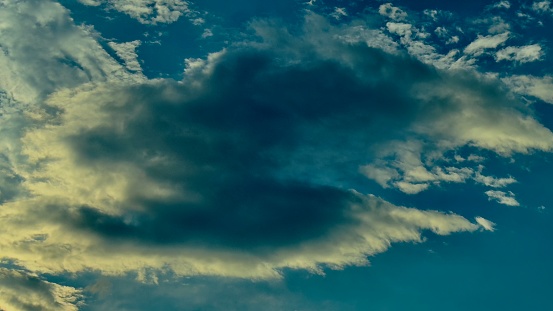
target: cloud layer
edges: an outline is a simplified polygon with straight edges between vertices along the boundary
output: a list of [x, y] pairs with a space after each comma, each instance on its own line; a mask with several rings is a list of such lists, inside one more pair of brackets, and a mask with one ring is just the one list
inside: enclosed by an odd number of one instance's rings
[[[462, 183], [469, 180], [493, 188], [502, 188], [517, 182], [514, 177], [485, 176], [480, 156], [463, 157], [450, 155], [464, 147], [476, 152], [484, 150], [504, 157], [553, 149], [553, 134], [532, 116], [532, 110], [517, 99], [505, 82], [516, 83], [515, 91], [549, 99], [544, 89], [551, 81], [544, 79], [541, 85], [527, 86], [532, 77], [522, 76], [508, 80], [476, 72], [468, 66], [453, 67], [431, 47], [416, 40], [425, 34], [405, 21], [407, 13], [386, 3], [379, 8], [379, 13], [391, 19], [386, 29], [374, 29], [358, 20], [337, 27], [320, 15], [308, 12], [301, 27], [290, 29], [276, 21], [258, 20], [251, 23], [249, 37], [203, 59], [187, 59], [182, 81], [163, 79], [146, 80], [141, 74], [135, 50], [141, 41], [110, 45], [127, 67], [115, 62], [98, 44], [91, 29], [75, 26], [64, 8], [52, 2], [31, 2], [43, 9], [37, 11], [24, 2], [0, 1], [4, 14], [0, 60], [7, 68], [0, 80], [3, 115], [1, 146], [0, 248], [3, 256], [26, 270], [0, 269], [0, 282], [16, 284], [4, 291], [0, 306], [24, 310], [35, 308], [76, 310], [81, 291], [44, 281], [37, 274], [78, 274], [87, 271], [108, 275], [138, 274], [138, 281], [157, 283], [157, 274], [200, 275], [261, 279], [279, 278], [287, 267], [324, 273], [324, 269], [368, 264], [368, 257], [386, 251], [394, 242], [424, 242], [424, 231], [444, 236], [455, 232], [494, 231], [495, 223], [477, 216], [474, 223], [439, 206], [439, 211], [403, 207], [355, 190], [374, 182], [412, 195], [443, 183]], [[144, 23], [170, 23], [188, 11], [188, 3], [180, 1], [88, 1], [88, 5], [108, 4]], [[465, 48], [464, 53], [474, 58], [503, 44], [510, 36], [508, 32], [480, 37]], [[537, 47], [499, 50], [497, 58], [522, 62], [541, 56]], [[519, 205], [511, 192], [488, 190], [486, 195], [502, 204]], [[18, 39], [31, 24], [41, 29], [20, 46]], [[19, 299], [15, 295], [20, 285], [38, 293]], [[403, 52], [389, 35], [397, 35], [408, 50]], [[428, 65], [438, 58], [443, 66]]]
[[[419, 87], [437, 83], [457, 83], [473, 77], [457, 77], [442, 73], [406, 56], [392, 54], [361, 44], [353, 44], [334, 39], [329, 50], [305, 39], [325, 35], [316, 29], [326, 22], [315, 15], [307, 21], [305, 38], [293, 38], [285, 32], [275, 33], [270, 38], [213, 55], [205, 61], [191, 60], [183, 82], [159, 80], [137, 84], [95, 83], [59, 91], [49, 97], [46, 108], [34, 121], [44, 125], [27, 131], [21, 142], [27, 163], [16, 169], [30, 198], [4, 203], [2, 229], [4, 254], [33, 271], [56, 273], [63, 271], [77, 272], [90, 269], [111, 275], [146, 269], [170, 269], [180, 275], [201, 274], [259, 278], [278, 277], [280, 268], [301, 268], [319, 272], [321, 266], [366, 265], [366, 257], [386, 250], [392, 242], [421, 241], [421, 231], [430, 230], [438, 234], [475, 230], [480, 227], [457, 215], [398, 207], [372, 196], [367, 196], [337, 185], [339, 176], [356, 176], [359, 165], [370, 159], [372, 146], [396, 137], [409, 126], [428, 121], [435, 108], [427, 108], [424, 100], [417, 100]], [[277, 30], [274, 25], [256, 24], [258, 34]], [[271, 40], [290, 40], [284, 50], [277, 48]]]

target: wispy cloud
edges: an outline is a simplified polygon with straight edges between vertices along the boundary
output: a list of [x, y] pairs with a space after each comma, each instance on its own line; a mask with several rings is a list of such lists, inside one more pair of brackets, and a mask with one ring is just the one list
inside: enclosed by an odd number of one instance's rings
[[107, 4], [109, 7], [126, 14], [144, 24], [172, 23], [177, 21], [182, 15], [187, 16], [194, 20], [197, 12], [191, 9], [189, 1], [179, 0], [79, 0], [82, 4], [96, 6]]
[[485, 192], [485, 193], [489, 198], [489, 200], [494, 200], [498, 202], [500, 204], [511, 206], [520, 206], [519, 202], [515, 199], [515, 197], [514, 193], [510, 191], [508, 192], [494, 190], [490, 190]]
[[531, 45], [516, 47], [507, 47], [501, 50], [497, 51], [495, 57], [497, 61], [507, 60], [508, 61], [514, 61], [520, 63], [524, 63], [536, 61], [540, 60], [544, 54], [540, 45], [538, 44]]
[[494, 49], [504, 43], [509, 38], [510, 34], [509, 32], [505, 32], [496, 35], [480, 36], [475, 40], [468, 45], [464, 50], [464, 54], [470, 54], [476, 56], [482, 55], [486, 50], [490, 49]]

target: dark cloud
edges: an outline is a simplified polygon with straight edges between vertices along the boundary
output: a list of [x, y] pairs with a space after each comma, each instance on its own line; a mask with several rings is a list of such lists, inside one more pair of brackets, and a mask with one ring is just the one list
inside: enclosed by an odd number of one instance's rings
[[[76, 227], [95, 232], [105, 237], [159, 244], [190, 244], [247, 249], [288, 246], [323, 236], [337, 226], [355, 222], [346, 212], [359, 199], [346, 189], [353, 186], [346, 179], [357, 179], [359, 166], [373, 160], [375, 145], [403, 137], [415, 122], [431, 123], [463, 109], [455, 96], [442, 89], [468, 90], [483, 102], [506, 98], [497, 83], [466, 73], [453, 74], [440, 71], [403, 54], [392, 54], [366, 45], [336, 41], [329, 44], [339, 55], [322, 55], [315, 44], [293, 55], [285, 51], [297, 43], [283, 32], [282, 37], [289, 47], [244, 46], [231, 49], [210, 60], [200, 72], [189, 71], [183, 82], [165, 80], [130, 86], [114, 87], [87, 98], [93, 113], [103, 116], [89, 125], [76, 127], [62, 134], [77, 166], [115, 172], [131, 166], [155, 184], [169, 187], [182, 195], [147, 197], [145, 185], [127, 186], [121, 207], [123, 213], [110, 214], [93, 205], [78, 208], [70, 217]], [[416, 98], [421, 86], [432, 86], [425, 98]]]
[[[52, 270], [80, 271], [86, 268], [116, 274], [145, 267], [159, 269], [169, 266], [182, 275], [197, 274], [268, 278], [280, 276], [278, 269], [286, 267], [305, 268], [316, 271], [326, 264], [336, 267], [367, 264], [366, 256], [385, 251], [393, 241], [421, 241], [420, 230], [431, 230], [439, 234], [477, 230], [478, 226], [457, 215], [418, 211], [395, 206], [380, 199], [353, 191], [360, 188], [360, 167], [374, 160], [383, 144], [416, 136], [431, 140], [439, 133], [440, 139], [463, 140], [458, 145], [466, 144], [469, 139], [459, 138], [459, 131], [436, 129], [436, 124], [448, 119], [452, 125], [468, 123], [456, 117], [461, 109], [481, 108], [486, 111], [497, 107], [488, 100], [505, 97], [497, 83], [474, 74], [443, 72], [406, 55], [372, 47], [364, 42], [350, 42], [320, 17], [309, 15], [303, 34], [294, 36], [278, 25], [259, 23], [253, 26], [261, 37], [255, 41], [237, 44], [204, 60], [189, 60], [183, 81], [162, 79], [138, 82], [90, 83], [74, 89], [61, 89], [49, 97], [47, 103], [51, 108], [36, 117], [44, 124], [29, 127], [21, 141], [26, 162], [19, 171], [32, 198], [13, 203], [12, 213], [19, 215], [21, 236], [15, 234], [9, 243], [14, 256], [29, 263], [34, 254], [45, 252], [64, 263], [63, 267], [52, 259], [40, 263]], [[37, 233], [44, 239], [32, 239]]]
[[315, 59], [297, 64], [282, 64], [276, 55], [269, 51], [247, 48], [225, 53], [214, 65], [212, 73], [196, 80], [201, 86], [167, 81], [151, 85], [134, 86], [116, 91], [116, 102], [102, 105], [101, 112], [109, 117], [98, 126], [82, 128], [65, 138], [75, 154], [78, 165], [116, 169], [126, 164], [140, 168], [146, 176], [160, 183], [168, 183], [198, 198], [150, 199], [141, 196], [141, 189], [128, 188], [127, 210], [135, 212], [121, 216], [108, 215], [93, 206], [80, 208], [74, 219], [76, 226], [113, 238], [123, 238], [155, 243], [206, 243], [229, 247], [261, 247], [287, 245], [321, 236], [335, 226], [353, 221], [343, 214], [357, 199], [347, 190], [320, 184], [293, 172], [298, 153], [315, 161], [317, 166], [327, 166], [331, 175], [336, 168], [336, 162], [349, 169], [348, 174], [357, 174], [357, 165], [368, 159], [370, 146], [389, 137], [412, 119], [417, 106], [408, 96], [409, 83], [439, 78], [434, 70], [408, 57], [391, 55], [362, 45], [344, 46], [342, 51], [358, 65], [354, 70], [336, 61]]

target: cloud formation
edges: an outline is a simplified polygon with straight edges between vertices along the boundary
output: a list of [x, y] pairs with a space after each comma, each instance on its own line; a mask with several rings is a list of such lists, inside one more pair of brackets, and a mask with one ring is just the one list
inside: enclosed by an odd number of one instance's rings
[[107, 4], [111, 8], [126, 14], [144, 24], [172, 23], [177, 21], [181, 16], [186, 15], [193, 17], [195, 12], [189, 8], [189, 2], [182, 0], [78, 0], [85, 5], [98, 6], [103, 4]]
[[493, 190], [489, 190], [484, 193], [488, 196], [489, 200], [494, 200], [501, 204], [509, 206], [520, 206], [520, 204], [515, 198], [515, 196], [513, 192], [509, 191], [508, 192]]
[[358, 166], [370, 158], [372, 146], [398, 136], [407, 126], [428, 121], [433, 109], [428, 110], [425, 101], [414, 100], [421, 85], [456, 81], [456, 77], [436, 70], [401, 54], [396, 55], [362, 44], [351, 44], [338, 38], [319, 46], [321, 36], [331, 39], [317, 27], [328, 27], [320, 16], [308, 16], [304, 38], [296, 38], [270, 24], [260, 23], [252, 25], [262, 39], [215, 54], [204, 61], [190, 61], [183, 81], [156, 80], [139, 83], [90, 83], [77, 88], [67, 88], [50, 95], [43, 112], [35, 117], [41, 126], [29, 129], [21, 140], [23, 157], [29, 162], [16, 168], [29, 197], [4, 203], [1, 231], [3, 254], [32, 271], [52, 273], [92, 270], [107, 274], [121, 274], [132, 271], [172, 269], [177, 275], [213, 275], [258, 278], [277, 278], [284, 267], [322, 272], [321, 267], [341, 268], [346, 265], [365, 265], [368, 256], [385, 251], [393, 242], [422, 242], [422, 231], [428, 230], [441, 235], [459, 231], [474, 231], [481, 227], [456, 214], [399, 207], [373, 196], [361, 194], [337, 184], [338, 178], [358, 175]]
[[520, 63], [524, 63], [531, 62], [539, 60], [543, 55], [542, 47], [538, 44], [533, 44], [529, 45], [517, 47], [507, 47], [501, 50], [497, 51], [495, 57], [497, 61], [507, 60], [508, 61], [514, 61]]
[[483, 36], [479, 35], [477, 39], [469, 44], [464, 50], [464, 54], [471, 54], [474, 56], [479, 56], [483, 54], [486, 50], [490, 49], [494, 49], [501, 45], [509, 38], [510, 32], [504, 32], [499, 34], [493, 35]]
[[528, 95], [539, 99], [543, 101], [548, 103], [553, 104], [553, 77], [549, 76], [538, 77], [530, 75], [516, 75], [512, 76], [506, 77], [502, 80], [508, 85], [509, 85], [514, 92], [524, 95]]
[[109, 45], [123, 61], [127, 69], [132, 72], [141, 72], [142, 70], [141, 66], [138, 60], [138, 56], [136, 50], [140, 46], [142, 42], [139, 40], [135, 40], [133, 41], [121, 43], [111, 42], [108, 43]]
[[[90, 28], [73, 26], [66, 10], [50, 2], [40, 2], [48, 10], [34, 11], [20, 2], [3, 1], [1, 5], [19, 18], [11, 17], [1, 26], [22, 36], [26, 26], [36, 23], [47, 37], [68, 37], [51, 42], [41, 39], [29, 54], [49, 46], [45, 55], [32, 60], [9, 32], [3, 32], [8, 48], [22, 53], [0, 55], [9, 68], [2, 81], [2, 106], [9, 108], [13, 101], [32, 105], [33, 111], [16, 110], [3, 125], [1, 167], [0, 247], [3, 256], [34, 273], [81, 273], [89, 270], [106, 275], [138, 274], [138, 281], [157, 283], [157, 275], [168, 271], [178, 276], [199, 275], [262, 279], [276, 279], [288, 268], [324, 273], [324, 269], [368, 264], [367, 257], [386, 251], [394, 242], [423, 242], [426, 231], [445, 236], [455, 232], [494, 231], [494, 223], [478, 216], [473, 222], [453, 213], [397, 206], [376, 196], [356, 192], [361, 175], [380, 183], [412, 195], [443, 183], [461, 183], [471, 180], [496, 189], [517, 182], [513, 177], [485, 176], [475, 154], [462, 160], [446, 156], [459, 149], [486, 150], [504, 156], [553, 149], [553, 134], [533, 117], [530, 109], [517, 100], [503, 82], [494, 76], [477, 73], [466, 66], [452, 67], [454, 53], [444, 58], [421, 40], [427, 33], [407, 23], [389, 22], [386, 30], [408, 48], [406, 53], [383, 31], [357, 21], [345, 26], [334, 26], [318, 14], [308, 13], [302, 29], [288, 29], [276, 21], [258, 20], [250, 24], [255, 36], [202, 59], [188, 59], [183, 81], [149, 80], [131, 71], [141, 71], [134, 50], [140, 43], [111, 44], [128, 68], [116, 63], [97, 43]], [[188, 3], [180, 1], [108, 1], [111, 6], [145, 23], [170, 23], [186, 12]], [[80, 291], [49, 283], [26, 272], [4, 270], [5, 280], [39, 280], [45, 289], [43, 308], [74, 310]], [[464, 50], [473, 57], [502, 44], [510, 35], [480, 37]], [[485, 194], [503, 204], [519, 205], [512, 194], [492, 189]], [[408, 15], [390, 5], [382, 5], [382, 14], [399, 21]], [[2, 306], [22, 307], [28, 302], [7, 298]], [[83, 0], [88, 6], [108, 2]], [[31, 76], [33, 70], [44, 76]], [[182, 5], [172, 10], [169, 4]]]
[[43, 280], [39, 276], [20, 270], [0, 268], [0, 307], [8, 311], [33, 311], [37, 310], [50, 311], [76, 311], [81, 303], [82, 295], [82, 291], [69, 287], [60, 285]]

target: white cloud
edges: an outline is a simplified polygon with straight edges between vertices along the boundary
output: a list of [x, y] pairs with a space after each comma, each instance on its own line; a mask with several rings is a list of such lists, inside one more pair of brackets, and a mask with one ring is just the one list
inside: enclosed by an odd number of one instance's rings
[[475, 217], [476, 222], [484, 229], [488, 231], [495, 231], [495, 226], [496, 224], [484, 218], [480, 217]]
[[110, 42], [108, 44], [124, 62], [127, 69], [133, 72], [141, 72], [142, 70], [141, 66], [138, 60], [138, 56], [136, 50], [137, 46], [138, 48], [142, 42], [139, 40], [133, 40], [135, 41], [126, 42], [122, 43]]
[[481, 156], [473, 154], [470, 154], [467, 159], [469, 161], [478, 162], [476, 163], [482, 162], [486, 159], [485, 158]]
[[437, 19], [439, 11], [435, 10], [426, 9], [422, 12], [426, 15], [429, 16], [432, 20], [437, 21]]
[[490, 176], [486, 176], [481, 174], [483, 167], [484, 166], [480, 165], [477, 172], [475, 173], [474, 180], [478, 183], [480, 183], [493, 188], [501, 188], [517, 182], [514, 178], [510, 176], [506, 178], [497, 178]]
[[334, 11], [331, 15], [333, 17], [338, 20], [342, 18], [343, 17], [348, 16], [348, 15], [345, 8], [341, 7], [336, 7], [335, 6]]
[[203, 38], [207, 38], [213, 36], [213, 33], [211, 29], [206, 28], [203, 32], [201, 37]]
[[387, 21], [386, 26], [389, 32], [392, 33], [402, 36], [406, 36], [408, 37], [412, 35], [412, 25], [410, 24], [404, 23], [388, 22]]
[[[395, 157], [388, 161], [378, 160], [371, 164], [362, 166], [360, 172], [370, 179], [374, 180], [380, 185], [385, 188], [393, 187], [407, 194], [415, 194], [426, 190], [432, 185], [438, 185], [441, 183], [464, 183], [469, 180], [473, 180], [477, 183], [483, 184], [489, 187], [497, 188], [501, 188], [517, 182], [513, 177], [499, 178], [482, 174], [483, 166], [479, 165], [477, 170], [469, 167], [462, 167], [440, 166], [436, 164], [430, 164], [431, 170], [428, 169], [421, 159], [424, 153], [421, 144], [414, 148], [416, 142], [412, 141], [407, 143], [396, 143], [391, 150], [394, 150]], [[463, 158], [457, 156], [453, 158], [459, 163], [466, 162]], [[388, 159], [391, 154], [384, 152], [383, 157]], [[474, 156], [469, 161], [475, 161]]]
[[509, 206], [520, 206], [519, 202], [515, 199], [515, 197], [514, 193], [510, 191], [506, 192], [493, 190], [489, 190], [484, 193], [488, 196], [489, 200], [494, 200], [501, 204]]
[[535, 97], [544, 101], [548, 103], [553, 104], [553, 77], [549, 76], [537, 77], [529, 75], [515, 75], [504, 78], [503, 80], [513, 91], [522, 95], [529, 95]]
[[511, 6], [510, 2], [506, 0], [502, 0], [492, 5], [493, 8], [504, 9], [509, 9]]
[[389, 188], [389, 182], [396, 179], [400, 176], [397, 170], [393, 168], [384, 166], [383, 165], [379, 166], [374, 164], [371, 164], [360, 167], [360, 172], [370, 179], [375, 181], [384, 188]]
[[[72, 200], [79, 199], [68, 195], [61, 197], [40, 197], [29, 202], [7, 203], [1, 211], [0, 215], [24, 220], [17, 224], [5, 217], [0, 217], [3, 255], [17, 260], [18, 264], [34, 271], [46, 273], [75, 273], [94, 270], [106, 275], [123, 275], [129, 272], [151, 271], [153, 275], [169, 269], [179, 276], [194, 275], [211, 275], [233, 277], [267, 279], [280, 277], [280, 270], [284, 268], [305, 269], [318, 273], [325, 267], [337, 269], [350, 265], [368, 265], [367, 257], [386, 251], [393, 242], [423, 242], [421, 232], [427, 229], [441, 236], [460, 231], [475, 231], [479, 227], [460, 216], [433, 211], [425, 211], [395, 206], [376, 197], [355, 194], [359, 201], [346, 211], [355, 221], [348, 225], [341, 226], [318, 238], [286, 247], [282, 247], [263, 255], [245, 251], [203, 246], [199, 247], [182, 245], [168, 246], [159, 246], [101, 237], [91, 232], [77, 230], [62, 220], [65, 208], [44, 210], [45, 204], [59, 204], [68, 199]], [[48, 238], [37, 239], [33, 236], [43, 236]], [[67, 189], [70, 194], [77, 189]]]
[[80, 0], [82, 4], [97, 6], [101, 4], [108, 4], [111, 8], [128, 15], [133, 18], [144, 24], [172, 23], [177, 21], [182, 15], [189, 17], [192, 21], [196, 20], [196, 12], [190, 9], [188, 1], [180, 0], [91, 0]]
[[453, 44], [458, 43], [460, 39], [459, 38], [458, 36], [453, 36], [447, 40], [446, 43], [447, 44]]
[[97, 6], [101, 5], [102, 1], [103, 0], [78, 0], [80, 3], [91, 6]]
[[0, 42], [2, 42], [0, 56], [0, 89], [6, 90], [7, 95], [22, 103], [34, 103], [42, 99], [48, 94], [61, 87], [73, 87], [91, 81], [105, 81], [109, 79], [126, 79], [131, 77], [123, 68], [108, 55], [96, 41], [89, 28], [75, 26], [67, 10], [59, 4], [51, 1], [30, 0], [28, 1], [9, 1], [0, 3]]
[[396, 7], [391, 3], [386, 3], [379, 6], [379, 14], [383, 16], [385, 16], [393, 20], [397, 21], [401, 21], [406, 19], [408, 15], [407, 14], [407, 13], [400, 9], [401, 8]]
[[549, 0], [546, 0], [542, 1], [536, 1], [533, 3], [531, 8], [536, 12], [541, 13], [545, 13], [551, 11], [551, 1]]
[[[201, 200], [184, 182], [174, 185], [173, 179], [195, 170], [194, 161], [159, 149], [145, 148], [143, 144], [164, 139], [153, 130], [145, 137], [138, 135], [138, 131], [156, 122], [196, 140], [205, 129], [174, 128], [167, 121], [174, 109], [204, 94], [203, 83], [211, 77], [217, 64], [225, 60], [223, 52], [205, 61], [188, 60], [185, 80], [179, 83], [161, 80], [138, 83], [102, 83], [109, 75], [102, 71], [98, 79], [89, 79], [79, 72], [40, 90], [49, 95], [48, 104], [61, 110], [60, 115], [37, 114], [36, 119], [44, 123], [31, 127], [19, 143], [26, 162], [13, 168], [24, 180], [22, 184], [29, 193], [29, 198], [6, 202], [0, 212], [0, 247], [5, 255], [32, 271], [49, 273], [76, 272], [95, 270], [105, 274], [123, 274], [130, 271], [137, 272], [144, 280], [156, 278], [144, 272], [173, 270], [177, 275], [211, 275], [252, 278], [278, 278], [283, 268], [307, 269], [319, 273], [324, 267], [341, 268], [348, 265], [366, 265], [368, 256], [385, 251], [395, 242], [423, 242], [422, 233], [426, 230], [443, 235], [458, 231], [493, 230], [493, 223], [477, 216], [475, 224], [458, 215], [396, 206], [377, 197], [350, 192], [352, 200], [343, 211], [351, 222], [345, 222], [318, 236], [259, 253], [245, 249], [189, 244], [160, 245], [133, 239], [105, 237], [95, 228], [77, 228], [70, 222], [85, 219], [82, 206], [94, 206], [93, 210], [84, 210], [99, 217], [93, 225], [110, 230], [139, 228], [145, 214], [136, 198], [166, 203]], [[382, 151], [380, 160], [361, 167], [362, 172], [383, 186], [395, 186], [408, 193], [416, 193], [441, 182], [462, 182], [474, 178], [485, 184], [500, 187], [511, 183], [515, 179], [484, 176], [468, 167], [443, 166], [435, 160], [446, 152], [465, 146], [487, 149], [503, 155], [534, 150], [550, 151], [553, 145], [552, 134], [501, 91], [496, 81], [471, 72], [445, 72], [386, 52], [394, 52], [396, 43], [379, 31], [362, 27], [346, 30], [323, 26], [326, 32], [318, 32], [316, 22], [305, 27], [310, 31], [300, 38], [281, 36], [284, 43], [263, 51], [275, 51], [287, 66], [303, 60], [289, 55], [301, 55], [305, 47], [317, 57], [339, 65], [342, 71], [354, 67], [368, 85], [392, 81], [411, 104], [392, 109], [392, 113], [376, 111], [376, 123], [383, 117], [387, 128], [402, 130], [394, 143], [371, 146]], [[93, 132], [87, 148], [113, 148], [114, 153], [126, 147], [145, 161], [87, 162], [92, 153], [79, 154], [70, 143], [80, 142], [84, 132]], [[441, 59], [431, 46], [415, 39], [424, 37], [423, 31], [405, 23], [389, 23], [388, 30], [403, 37], [412, 55], [431, 55], [425, 60]], [[146, 23], [174, 22], [180, 13], [164, 15], [139, 8], [146, 2], [126, 1], [129, 7], [123, 7], [120, 1], [122, 11]], [[349, 52], [350, 42], [365, 44], [378, 50], [364, 49], [363, 64], [372, 66], [367, 75], [358, 64], [357, 54]], [[83, 49], [93, 47], [98, 53], [87, 57], [115, 64], [88, 40], [78, 41], [72, 48]], [[473, 42], [471, 54], [501, 45], [491, 42], [496, 36]], [[110, 138], [140, 136], [138, 143], [125, 146], [104, 141], [106, 132]], [[487, 195], [503, 204], [516, 202], [513, 196], [500, 191], [487, 191]], [[143, 90], [154, 95], [155, 105], [145, 96], [132, 104], [134, 94]], [[401, 21], [403, 14], [392, 9], [390, 18]], [[322, 160], [324, 155], [311, 153], [309, 160]], [[166, 169], [172, 173], [167, 179], [156, 169]], [[340, 143], [354, 135], [345, 131]], [[213, 123], [225, 127], [225, 122], [213, 118]], [[75, 84], [65, 83], [75, 77], [81, 78]], [[265, 29], [271, 38], [277, 30]], [[154, 107], [156, 113], [143, 113]], [[366, 152], [367, 144], [358, 148]], [[370, 157], [363, 152], [363, 161]], [[378, 137], [388, 143], [388, 137]], [[404, 131], [414, 136], [403, 136]]]
[[511, 46], [497, 51], [495, 55], [496, 61], [503, 61], [501, 60], [513, 61], [523, 63], [531, 62], [540, 60], [544, 54], [540, 45], [538, 44], [529, 45], [516, 47]]
[[430, 184], [426, 183], [414, 183], [402, 181], [394, 182], [394, 186], [398, 188], [401, 191], [407, 194], [416, 194], [423, 191], [428, 189]]
[[507, 32], [511, 29], [511, 25], [502, 18], [498, 16], [490, 19], [488, 20], [491, 24], [489, 28], [488, 27], [488, 32], [491, 34], [499, 34]]
[[[173, 271], [178, 275], [210, 275], [253, 278], [277, 278], [283, 268], [306, 269], [320, 273], [324, 267], [339, 268], [349, 265], [366, 265], [368, 256], [385, 251], [395, 242], [423, 242], [422, 234], [426, 229], [439, 234], [478, 230], [477, 225], [458, 215], [399, 207], [375, 197], [347, 191], [348, 202], [341, 208], [347, 220], [310, 239], [298, 239], [265, 252], [245, 248], [226, 248], [211, 244], [178, 243], [160, 246], [150, 241], [123, 236], [119, 240], [101, 233], [105, 230], [134, 230], [150, 217], [139, 202], [160, 202], [164, 206], [201, 202], [205, 198], [189, 185], [187, 177], [198, 169], [209, 171], [209, 167], [194, 168], [195, 158], [187, 158], [174, 142], [164, 143], [165, 132], [158, 132], [154, 126], [158, 125], [176, 135], [196, 135], [194, 129], [187, 130], [167, 121], [186, 116], [186, 107], [203, 94], [217, 94], [206, 81], [217, 78], [219, 63], [235, 59], [223, 50], [203, 61], [189, 60], [184, 82], [159, 80], [149, 81], [89, 82], [77, 87], [60, 84], [59, 90], [49, 96], [46, 104], [61, 111], [56, 115], [37, 110], [33, 127], [26, 130], [23, 138], [18, 141], [23, 162], [13, 168], [22, 179], [22, 185], [28, 193], [26, 197], [4, 203], [0, 213], [0, 246], [3, 256], [11, 258], [19, 265], [37, 273], [75, 273], [93, 270], [108, 275], [145, 271]], [[277, 52], [280, 58], [293, 64], [304, 46], [309, 46], [318, 59], [309, 54], [310, 60], [332, 59], [343, 68], [358, 67], [356, 62], [369, 60], [370, 53], [359, 60], [347, 40], [367, 40], [362, 28], [356, 33], [329, 28], [330, 33], [317, 30], [318, 17], [312, 16], [313, 28], [302, 39], [294, 36], [278, 38], [290, 43], [275, 45], [269, 41], [252, 44], [252, 49]], [[366, 51], [390, 58], [390, 64], [377, 64], [388, 66], [412, 65], [411, 61], [373, 48]], [[105, 162], [97, 151], [107, 150], [114, 151], [132, 148], [130, 155], [119, 160], [116, 156]], [[377, 41], [364, 42], [368, 45], [387, 44], [384, 36]], [[422, 178], [423, 172], [412, 171], [412, 178]], [[271, 29], [262, 29], [257, 25], [259, 33], [271, 33]], [[375, 79], [372, 74], [354, 79]], [[453, 176], [452, 172], [444, 171], [443, 176]], [[309, 125], [305, 137], [311, 137]], [[183, 113], [175, 113], [172, 109], [181, 109]], [[81, 147], [89, 150], [80, 154]], [[138, 156], [140, 161], [129, 161]], [[438, 170], [431, 173], [442, 176]], [[152, 209], [156, 213], [165, 211]]]
[[509, 32], [505, 32], [500, 34], [494, 35], [483, 36], [479, 35], [477, 39], [469, 44], [464, 50], [464, 54], [469, 54], [474, 56], [478, 56], [484, 53], [485, 50], [490, 49], [494, 49], [505, 42], [509, 38], [510, 34]]
[[82, 295], [82, 291], [71, 287], [60, 285], [46, 281], [34, 274], [21, 270], [0, 268], [0, 309], [8, 311], [32, 311], [36, 310], [47, 311], [78, 311]]

